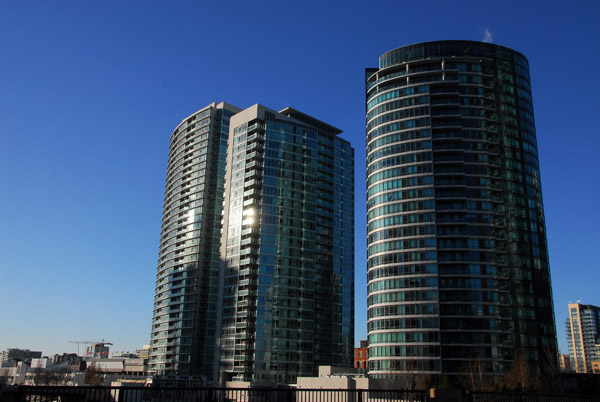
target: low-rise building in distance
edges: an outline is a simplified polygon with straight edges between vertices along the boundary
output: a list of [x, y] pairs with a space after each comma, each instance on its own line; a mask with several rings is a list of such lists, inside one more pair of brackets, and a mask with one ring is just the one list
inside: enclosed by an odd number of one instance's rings
[[361, 340], [359, 347], [354, 349], [354, 368], [360, 369], [364, 369], [364, 370], [368, 369], [368, 344], [367, 340]]
[[563, 372], [571, 372], [573, 371], [569, 354], [564, 354], [560, 353], [559, 356], [559, 363], [560, 371]]
[[0, 352], [0, 364], [3, 364], [12, 361], [16, 364], [18, 362], [23, 361], [29, 363], [31, 359], [36, 358], [42, 358], [42, 351], [32, 351], [28, 349], [9, 348], [4, 350], [5, 351]]

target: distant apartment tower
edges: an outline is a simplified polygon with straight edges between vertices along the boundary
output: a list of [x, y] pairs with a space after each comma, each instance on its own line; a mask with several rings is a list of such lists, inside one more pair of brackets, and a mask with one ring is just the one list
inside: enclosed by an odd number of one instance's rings
[[225, 103], [213, 103], [183, 120], [171, 135], [165, 193], [149, 355], [149, 373], [157, 375], [212, 376], [214, 362], [219, 273], [220, 269], [220, 225], [222, 209], [227, 145], [230, 117], [241, 110]]
[[354, 337], [354, 151], [348, 142], [339, 137], [339, 129], [291, 108], [277, 112], [259, 105], [255, 105], [231, 117], [229, 141], [221, 255], [224, 264], [220, 287], [221, 291], [219, 362], [220, 378], [263, 383], [294, 383], [297, 376], [317, 376], [319, 365], [352, 365]]
[[105, 359], [109, 359], [109, 346], [106, 346], [106, 343], [95, 343], [85, 348], [86, 349], [85, 353], [85, 357]]
[[408, 46], [389, 51], [379, 58], [379, 67], [366, 70], [368, 285], [368, 319], [369, 375], [375, 378], [389, 378], [407, 371], [414, 373], [460, 375], [475, 371], [500, 377], [521, 362], [533, 373], [543, 371], [546, 364], [555, 365], [557, 350], [540, 176], [528, 62], [520, 53], [499, 45], [467, 41], [438, 41]]
[[565, 326], [567, 337], [572, 370], [578, 373], [594, 373], [594, 365], [600, 365], [600, 307], [589, 305], [585, 305], [578, 303], [569, 303], [569, 316], [566, 321]]

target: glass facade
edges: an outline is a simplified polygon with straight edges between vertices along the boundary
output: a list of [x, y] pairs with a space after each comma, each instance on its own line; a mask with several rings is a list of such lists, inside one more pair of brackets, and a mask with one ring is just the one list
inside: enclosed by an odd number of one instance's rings
[[366, 69], [367, 135], [368, 311], [369, 371], [374, 378], [389, 378], [403, 372], [458, 375], [473, 372], [474, 367], [485, 374], [500, 375], [512, 369], [517, 361], [524, 361], [530, 371], [541, 372], [545, 356], [556, 356], [556, 340], [539, 166], [528, 63], [524, 56], [510, 49], [492, 44], [466, 41], [440, 41], [407, 46], [381, 55], [379, 68]]
[[354, 343], [354, 151], [348, 142], [338, 137], [339, 130], [291, 108], [278, 112], [256, 105], [232, 117], [231, 124], [223, 228], [222, 258], [223, 262], [220, 352], [220, 375], [233, 380], [274, 383], [295, 383], [296, 376], [316, 376], [320, 365], [352, 365]]
[[212, 377], [214, 360], [220, 260], [220, 226], [230, 117], [241, 109], [222, 103], [214, 103], [185, 119], [172, 133], [169, 154], [153, 314], [149, 358], [149, 373], [156, 375], [194, 375]]

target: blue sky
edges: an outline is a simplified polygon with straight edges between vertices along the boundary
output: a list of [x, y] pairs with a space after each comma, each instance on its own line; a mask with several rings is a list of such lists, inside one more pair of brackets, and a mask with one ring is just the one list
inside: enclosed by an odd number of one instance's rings
[[0, 1], [0, 350], [11, 347], [41, 350], [46, 354], [76, 352], [77, 346], [67, 341], [104, 339], [115, 344], [111, 351], [132, 351], [149, 341], [169, 136], [183, 118], [214, 101], [225, 101], [243, 108], [259, 103], [276, 110], [291, 106], [340, 128], [356, 150], [356, 340], [366, 338], [366, 285], [364, 67], [376, 67], [379, 55], [391, 49], [423, 41], [450, 39], [482, 40], [489, 34], [493, 42], [521, 51], [530, 60], [559, 345], [566, 352], [564, 325], [569, 300], [600, 305], [600, 271], [598, 263], [600, 172], [598, 161], [600, 138], [598, 126], [600, 1], [501, 1], [414, 2], [380, 1], [201, 2], [191, 1]]

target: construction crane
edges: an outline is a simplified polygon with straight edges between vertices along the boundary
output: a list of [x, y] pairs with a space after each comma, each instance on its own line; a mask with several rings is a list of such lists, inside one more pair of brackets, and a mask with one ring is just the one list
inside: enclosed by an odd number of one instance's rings
[[77, 354], [79, 357], [79, 345], [82, 344], [92, 344], [95, 342], [89, 341], [79, 341], [73, 340], [75, 341], [68, 341], [68, 343], [76, 343], [77, 345]]
[[90, 344], [94, 345], [94, 344], [99, 346], [101, 351], [105, 345], [113, 345], [113, 343], [109, 342], [105, 342], [103, 338], [101, 341], [82, 341], [80, 340], [68, 341], [68, 343], [76, 343], [78, 348], [77, 356], [78, 355], [79, 357], [79, 345], [82, 344]]

